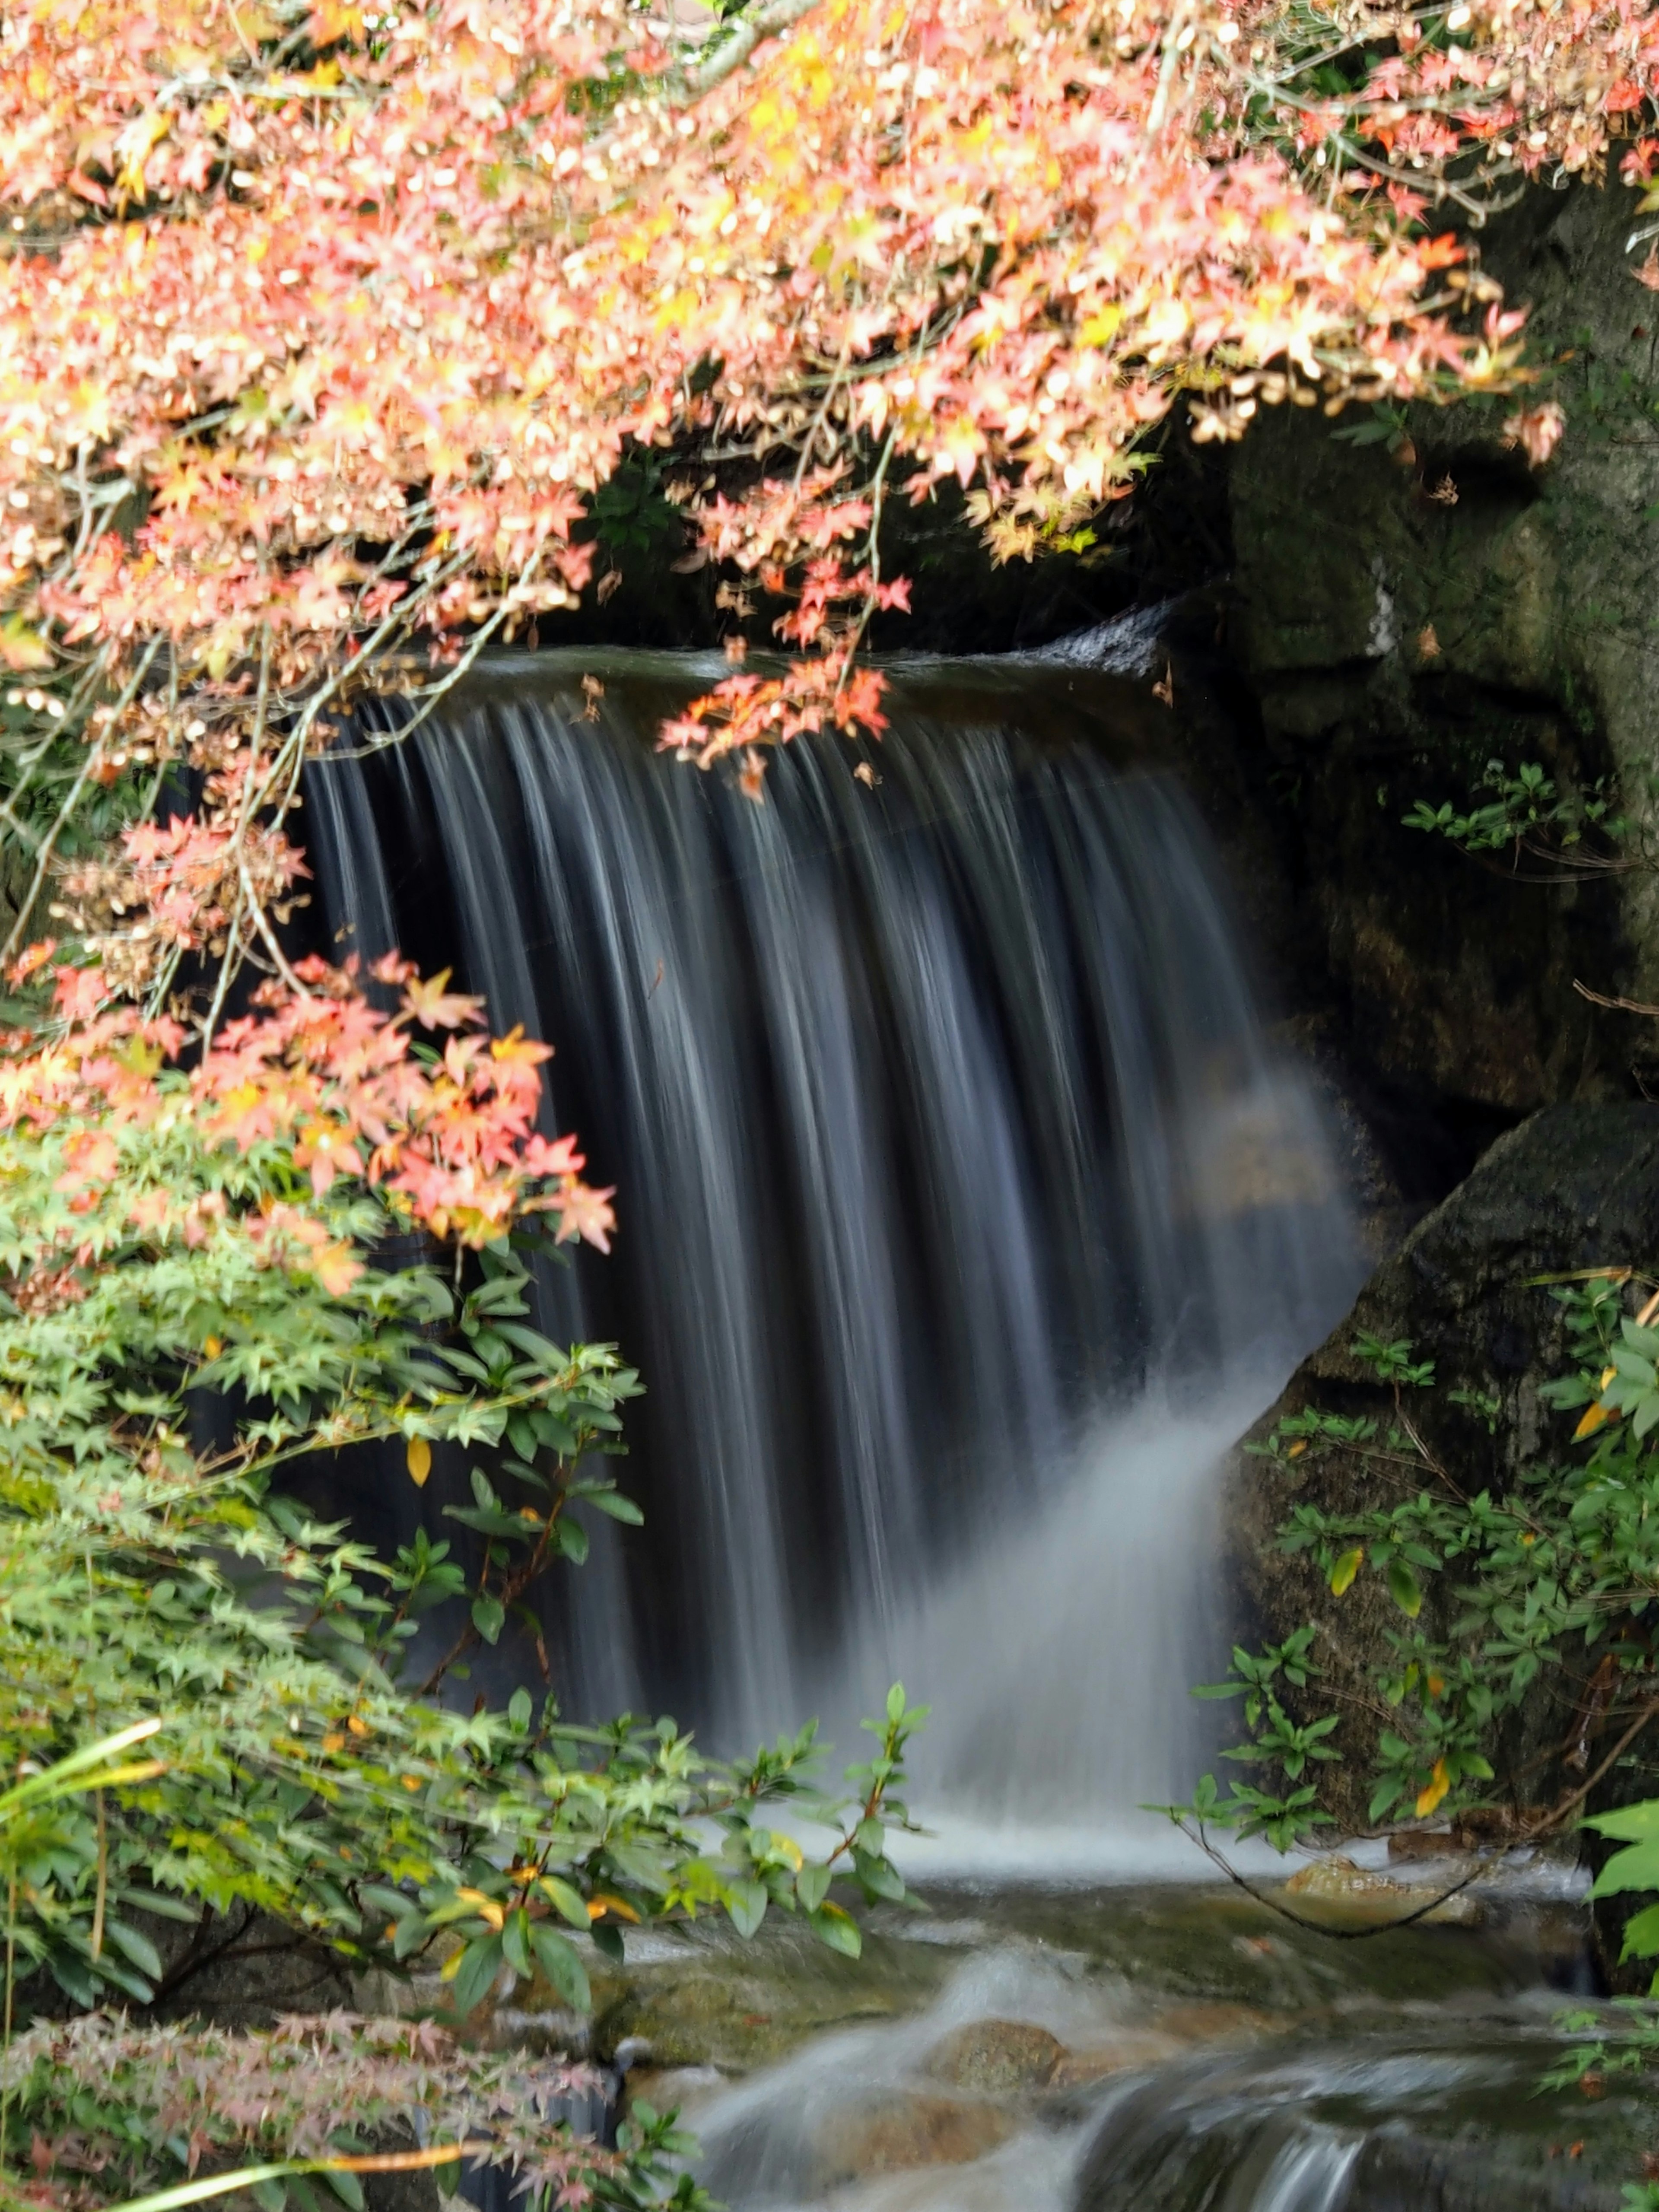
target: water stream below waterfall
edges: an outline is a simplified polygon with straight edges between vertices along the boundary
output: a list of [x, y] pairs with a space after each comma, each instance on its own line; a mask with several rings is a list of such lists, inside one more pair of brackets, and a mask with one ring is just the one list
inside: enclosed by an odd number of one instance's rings
[[1614, 2206], [1652, 2142], [1659, 2110], [1652, 2092], [1615, 2075], [1597, 2097], [1538, 2086], [1565, 2045], [1558, 2021], [1585, 1975], [1583, 1917], [1557, 1870], [1534, 1866], [1466, 1893], [1450, 1926], [1419, 1926], [1349, 1943], [1296, 1928], [1234, 1889], [1197, 1881], [1071, 1887], [924, 1884], [927, 1913], [883, 1909], [860, 1963], [826, 1962], [781, 1927], [746, 1949], [725, 1938], [652, 1939], [611, 2002], [611, 2029], [699, 2063], [667, 2068], [647, 2057], [633, 2077], [633, 2095], [681, 2106], [702, 2144], [698, 2172], [733, 2212], [1550, 2212]]
[[[394, 943], [556, 1045], [549, 1127], [581, 1132], [593, 1181], [618, 1186], [618, 1250], [539, 1280], [540, 1324], [555, 1337], [617, 1340], [647, 1382], [623, 1480], [647, 1512], [643, 1533], [597, 1528], [592, 1560], [543, 1610], [567, 1711], [671, 1707], [725, 1751], [819, 1711], [842, 1753], [894, 1675], [935, 1707], [911, 1794], [934, 1832], [907, 1863], [931, 1910], [880, 1908], [856, 1964], [773, 1917], [749, 1947], [722, 1923], [631, 1940], [624, 1972], [594, 1957], [598, 2051], [635, 2051], [632, 2094], [685, 2106], [708, 2185], [738, 2212], [1517, 2212], [1614, 2204], [1650, 2118], [1637, 2093], [1535, 2098], [1563, 1990], [1582, 1980], [1583, 1927], [1549, 1868], [1480, 1893], [1465, 1921], [1345, 1944], [1291, 1927], [1192, 1861], [1145, 1803], [1183, 1796], [1212, 1752], [1187, 1688], [1209, 1675], [1229, 1626], [1217, 1573], [1218, 1467], [1357, 1289], [1362, 1266], [1325, 1126], [1305, 1078], [1265, 1036], [1245, 949], [1201, 824], [1151, 753], [1135, 687], [1087, 666], [984, 662], [903, 672], [864, 781], [844, 746], [798, 742], [770, 766], [764, 803], [653, 750], [659, 720], [719, 670], [669, 656], [606, 653], [504, 659], [403, 744], [392, 706], [363, 718], [355, 753], [311, 772], [309, 843], [335, 943], [369, 958]], [[404, 1536], [465, 1480], [442, 1455], [425, 1494], [391, 1474], [349, 1501], [381, 1535]], [[498, 2033], [562, 2038], [575, 2024], [517, 2000], [497, 2008]]]

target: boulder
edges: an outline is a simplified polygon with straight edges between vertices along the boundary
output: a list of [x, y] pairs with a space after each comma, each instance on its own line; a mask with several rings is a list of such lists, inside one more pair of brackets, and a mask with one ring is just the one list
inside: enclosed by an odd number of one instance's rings
[[1065, 2045], [1049, 2032], [1036, 2025], [992, 2019], [972, 2021], [952, 2031], [930, 2052], [924, 2069], [931, 2077], [960, 2089], [988, 2095], [1009, 2094], [1047, 2087], [1066, 2053]]
[[1018, 2124], [1014, 2115], [1001, 2105], [901, 2089], [836, 2112], [820, 2132], [817, 2146], [822, 2180], [830, 2185], [921, 2167], [967, 2164], [1000, 2147]]
[[1311, 1862], [1285, 1883], [1282, 1894], [1303, 1916], [1334, 1927], [1384, 1926], [1419, 1916], [1426, 1924], [1469, 1926], [1478, 1925], [1484, 1916], [1480, 1901], [1461, 1888], [1452, 1892], [1453, 1883], [1401, 1883], [1383, 1872], [1361, 1867], [1344, 1854], [1332, 1854]]
[[[1248, 1442], [1266, 1436], [1280, 1418], [1314, 1405], [1341, 1415], [1396, 1419], [1394, 1395], [1351, 1349], [1360, 1331], [1384, 1341], [1410, 1340], [1415, 1358], [1434, 1361], [1437, 1388], [1410, 1394], [1411, 1419], [1466, 1495], [1510, 1487], [1521, 1467], [1565, 1445], [1571, 1424], [1541, 1402], [1539, 1387], [1566, 1364], [1559, 1308], [1538, 1278], [1601, 1265], [1651, 1267], [1659, 1260], [1659, 1105], [1631, 1101], [1547, 1108], [1492, 1146], [1465, 1182], [1416, 1227], [1366, 1285], [1349, 1317], [1303, 1365]], [[1365, 1829], [1367, 1729], [1343, 1693], [1359, 1692], [1400, 1616], [1377, 1577], [1364, 1573], [1340, 1601], [1331, 1594], [1310, 1555], [1279, 1553], [1273, 1531], [1298, 1503], [1352, 1511], [1393, 1495], [1357, 1461], [1315, 1454], [1271, 1462], [1241, 1450], [1232, 1466], [1227, 1518], [1232, 1567], [1255, 1629], [1273, 1643], [1310, 1620], [1338, 1632], [1322, 1639], [1319, 1708], [1345, 1715], [1332, 1741], [1346, 1759], [1321, 1778], [1340, 1817], [1357, 1832]], [[1565, 1778], [1551, 1761], [1570, 1722], [1569, 1694], [1545, 1680], [1501, 1743], [1502, 1764], [1525, 1778], [1532, 1801], [1550, 1803]], [[1495, 1419], [1453, 1399], [1459, 1390], [1495, 1398]], [[1424, 1618], [1431, 1626], [1451, 1599], [1431, 1592]], [[1643, 1796], [1659, 1789], [1651, 1775], [1639, 1783]]]
[[1078, 2088], [1123, 2072], [1133, 2072], [1156, 2067], [1180, 2056], [1188, 2045], [1171, 2033], [1149, 2029], [1126, 2032], [1112, 2039], [1066, 2051], [1055, 2067], [1047, 2087], [1054, 2093]]

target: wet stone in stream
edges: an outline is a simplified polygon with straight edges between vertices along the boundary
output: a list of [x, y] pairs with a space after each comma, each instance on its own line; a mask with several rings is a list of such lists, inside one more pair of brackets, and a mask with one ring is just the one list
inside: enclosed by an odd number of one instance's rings
[[1098, 1890], [930, 1890], [928, 1915], [896, 1909], [875, 1915], [861, 1961], [833, 1958], [788, 1923], [768, 1923], [752, 1944], [701, 1924], [678, 1943], [651, 1942], [606, 1989], [601, 2051], [626, 2033], [647, 2041], [632, 2088], [659, 2109], [677, 2101], [702, 2145], [698, 2174], [732, 2212], [1613, 2212], [1659, 2141], [1659, 2100], [1644, 2085], [1614, 2076], [1598, 2099], [1536, 2087], [1563, 2046], [1556, 2025], [1583, 1942], [1578, 1907], [1514, 1887], [1480, 1896], [1477, 1926], [1409, 1926], [1354, 1942], [1291, 1925], [1235, 1890], [1129, 1884]]

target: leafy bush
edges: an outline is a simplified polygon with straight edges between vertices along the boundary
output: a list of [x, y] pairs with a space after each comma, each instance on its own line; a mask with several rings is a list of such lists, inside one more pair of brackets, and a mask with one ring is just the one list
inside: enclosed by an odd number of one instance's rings
[[[600, 2087], [595, 2069], [560, 2061], [470, 2051], [434, 2024], [339, 2014], [283, 2021], [271, 2032], [137, 2027], [97, 2014], [33, 2027], [9, 2049], [0, 2075], [19, 2129], [27, 2130], [36, 2166], [60, 2177], [94, 2176], [100, 2192], [149, 2189], [187, 2166], [225, 2184], [248, 2189], [266, 2212], [276, 2212], [290, 2194], [304, 2212], [317, 2212], [313, 2173], [349, 2212], [363, 2212], [360, 2172], [429, 2166], [449, 2193], [462, 2176], [459, 2151], [509, 2169], [534, 2198], [634, 2209], [671, 2202], [683, 2212], [708, 2204], [702, 2191], [671, 2173], [671, 2160], [688, 2146], [669, 2124], [643, 2112], [612, 2152], [574, 2135], [563, 2112], [571, 2100], [591, 2100]], [[375, 2151], [374, 2140], [411, 2136], [417, 2127], [447, 2159], [421, 2149]], [[265, 2163], [215, 2170], [222, 2159], [253, 2154]]]
[[[390, 962], [380, 979], [403, 990], [395, 1015], [370, 1008], [349, 975], [310, 962], [181, 1067], [175, 1024], [106, 1006], [79, 970], [58, 974], [52, 1025], [0, 1054], [0, 1759], [26, 1775], [111, 1732], [164, 1718], [161, 1757], [85, 1797], [44, 1801], [18, 1835], [7, 1905], [8, 1984], [40, 1972], [74, 2008], [174, 1992], [205, 1953], [262, 1913], [394, 1976], [441, 1961], [457, 2016], [512, 1979], [538, 1977], [575, 2008], [589, 2002], [580, 1932], [620, 1957], [625, 1926], [719, 1909], [749, 1934], [770, 1907], [802, 1911], [826, 1943], [856, 1952], [858, 1928], [830, 1885], [843, 1875], [866, 1898], [906, 1894], [884, 1848], [916, 1711], [896, 1689], [850, 1799], [819, 1795], [811, 1728], [736, 1766], [711, 1762], [668, 1722], [577, 1726], [542, 1692], [460, 1712], [441, 1693], [469, 1649], [521, 1636], [526, 1594], [556, 1563], [585, 1556], [584, 1512], [638, 1518], [604, 1471], [635, 1380], [611, 1346], [555, 1347], [528, 1322], [529, 1261], [576, 1235], [606, 1243], [611, 1197], [584, 1184], [574, 1141], [537, 1133], [541, 1047], [479, 1034], [476, 1006]], [[204, 2105], [201, 2134], [162, 2127], [167, 2069], [257, 2072], [320, 2029], [211, 2045], [105, 2026], [39, 2032], [14, 2054], [17, 2121], [112, 2188], [215, 2150], [337, 2140], [329, 2069], [299, 2069], [258, 2119]], [[473, 1504], [448, 1510], [483, 1540], [472, 1575], [430, 1530], [388, 1557], [310, 1516], [281, 1486], [300, 1459], [376, 1439], [402, 1439], [410, 1480], [426, 1481], [434, 1442], [471, 1452]], [[420, 2030], [340, 2027], [376, 2087], [349, 2126], [488, 2105], [502, 2152], [547, 2187], [577, 2154], [526, 2106], [502, 2133], [512, 2070], [458, 2057], [398, 2103], [386, 2068], [421, 2059]], [[837, 1825], [829, 1856], [813, 1861], [768, 1820], [775, 1806]], [[617, 2190], [655, 2187], [666, 2126], [645, 2130]], [[448, 1621], [422, 1680], [409, 1672], [418, 1631]], [[290, 2106], [309, 2077], [321, 2103], [303, 2129]]]
[[[1315, 1407], [1282, 1419], [1254, 1450], [1274, 1466], [1323, 1459], [1358, 1474], [1387, 1501], [1345, 1512], [1297, 1503], [1277, 1531], [1282, 1552], [1310, 1554], [1339, 1602], [1367, 1575], [1385, 1587], [1395, 1620], [1359, 1690], [1342, 1693], [1368, 1744], [1368, 1814], [1373, 1825], [1462, 1817], [1511, 1841], [1533, 1838], [1568, 1822], [1659, 1711], [1651, 1632], [1659, 1571], [1659, 1298], [1632, 1313], [1633, 1271], [1606, 1268], [1552, 1289], [1567, 1324], [1573, 1368], [1542, 1391], [1549, 1407], [1579, 1415], [1570, 1444], [1524, 1459], [1509, 1490], [1470, 1492], [1425, 1440], [1412, 1401], [1436, 1389], [1432, 1364], [1413, 1359], [1411, 1345], [1358, 1338], [1353, 1350], [1393, 1394], [1395, 1419], [1339, 1415]], [[1309, 1842], [1335, 1818], [1322, 1779], [1340, 1755], [1331, 1741], [1341, 1716], [1325, 1704], [1320, 1627], [1307, 1622], [1275, 1647], [1235, 1651], [1229, 1679], [1198, 1694], [1243, 1700], [1247, 1739], [1224, 1753], [1262, 1778], [1222, 1790], [1209, 1775], [1176, 1818], [1264, 1836], [1282, 1850]], [[1537, 1800], [1538, 1771], [1500, 1773], [1503, 1723], [1542, 1685], [1577, 1710], [1573, 1738], [1559, 1748], [1566, 1775], [1557, 1795]], [[1600, 1891], [1650, 1886], [1659, 1863], [1649, 1844], [1638, 1869], [1616, 1858], [1601, 1878]], [[1638, 1916], [1626, 1934], [1627, 1955], [1659, 1955], [1659, 1908]], [[1492, 1432], [1502, 1413], [1496, 1397], [1449, 1393], [1465, 1419]], [[1602, 1820], [1607, 1833], [1648, 1836], [1659, 1811], [1643, 1807]]]

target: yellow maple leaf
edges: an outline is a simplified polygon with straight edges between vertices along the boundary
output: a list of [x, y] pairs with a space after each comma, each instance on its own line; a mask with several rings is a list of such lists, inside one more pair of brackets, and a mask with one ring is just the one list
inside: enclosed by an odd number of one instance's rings
[[8, 669], [15, 672], [40, 670], [52, 666], [52, 652], [40, 633], [25, 623], [20, 616], [13, 615], [0, 623], [0, 657]]
[[[1599, 1401], [1586, 1410], [1574, 1431], [1573, 1441], [1580, 1441], [1587, 1438], [1609, 1420], [1617, 1418], [1616, 1410]], [[1600, 1382], [1600, 1389], [1604, 1393], [1615, 1378], [1617, 1370], [1610, 1365], [1603, 1370]]]
[[1440, 1759], [1434, 1765], [1430, 1781], [1415, 1800], [1415, 1812], [1418, 1818], [1426, 1818], [1433, 1813], [1449, 1792], [1450, 1781], [1444, 1759]]
[[343, 1242], [325, 1244], [310, 1255], [307, 1264], [322, 1288], [332, 1297], [343, 1296], [363, 1271], [362, 1262], [357, 1259], [349, 1245]]

